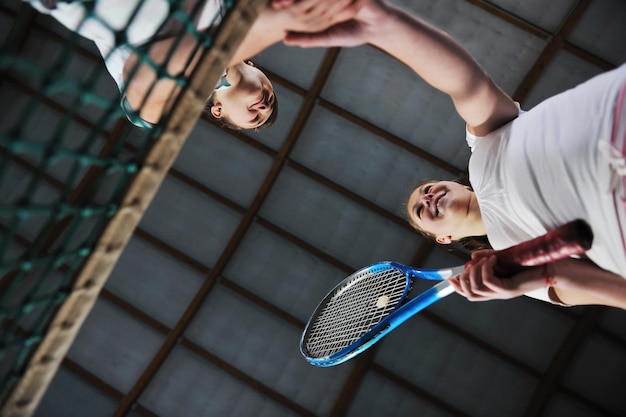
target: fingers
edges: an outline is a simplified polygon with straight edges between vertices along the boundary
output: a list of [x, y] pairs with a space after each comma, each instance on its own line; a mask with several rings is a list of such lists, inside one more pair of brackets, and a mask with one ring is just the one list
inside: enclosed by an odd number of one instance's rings
[[472, 260], [466, 264], [466, 270], [457, 277], [449, 280], [457, 292], [471, 301], [481, 301], [504, 298], [500, 287], [495, 286], [495, 281], [499, 279], [493, 275], [493, 269], [497, 261], [495, 255]]
[[[315, 32], [325, 29], [335, 24], [349, 20], [355, 17], [358, 11], [367, 3], [363, 0], [271, 0], [277, 4], [274, 8], [283, 8], [287, 9], [299, 26], [298, 31]], [[286, 5], [292, 3], [287, 7]]]
[[484, 250], [479, 250], [472, 252], [471, 256], [471, 260], [484, 258], [492, 255], [495, 251], [491, 249], [482, 249]]
[[364, 42], [362, 33], [357, 22], [351, 21], [338, 24], [326, 30], [316, 33], [288, 32], [284, 39], [284, 43], [291, 46], [310, 47], [350, 47], [362, 44]]
[[327, 37], [323, 32], [313, 33], [292, 32], [288, 32], [283, 40], [286, 45], [293, 46], [303, 47], [304, 48], [321, 47], [328, 46]]
[[272, 8], [276, 10], [280, 10], [291, 6], [295, 3], [295, 0], [272, 0], [271, 3]]

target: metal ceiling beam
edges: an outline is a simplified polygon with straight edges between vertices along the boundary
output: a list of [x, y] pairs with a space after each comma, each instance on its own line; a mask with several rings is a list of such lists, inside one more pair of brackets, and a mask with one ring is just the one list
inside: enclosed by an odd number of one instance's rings
[[465, 0], [466, 2], [486, 11], [491, 14], [541, 39], [545, 39], [549, 37], [550, 33], [544, 29], [488, 1], [484, 0]]
[[551, 63], [558, 51], [562, 48], [566, 39], [578, 23], [591, 3], [591, 0], [578, 0], [573, 7], [570, 12], [552, 38], [545, 47], [527, 74], [518, 87], [513, 95], [513, 99], [519, 102], [523, 102], [531, 90], [544, 72], [547, 66]]
[[[530, 400], [523, 415], [525, 417], [540, 417], [559, 386], [560, 380], [563, 375], [580, 349], [583, 343], [597, 324], [606, 308], [593, 306], [594, 307], [586, 307], [585, 311], [572, 327], [567, 335], [563, 340], [553, 360], [545, 373], [542, 377], [539, 385], [533, 396]], [[598, 407], [595, 407], [600, 411], [605, 411]]]

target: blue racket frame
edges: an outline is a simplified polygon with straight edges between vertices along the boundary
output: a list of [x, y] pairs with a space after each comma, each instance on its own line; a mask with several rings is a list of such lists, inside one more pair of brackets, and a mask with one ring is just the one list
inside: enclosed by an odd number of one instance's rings
[[[373, 264], [356, 272], [343, 281], [349, 280], [355, 274], [369, 273], [383, 266], [389, 266], [401, 270], [405, 275], [407, 284], [404, 292], [396, 304], [396, 309], [372, 328], [358, 340], [367, 341], [355, 347], [351, 345], [334, 354], [319, 358], [309, 358], [304, 349], [304, 340], [307, 333], [303, 333], [300, 342], [300, 351], [307, 361], [316, 367], [327, 367], [334, 366], [347, 361], [360, 354], [417, 313], [454, 292], [452, 285], [446, 280], [463, 272], [465, 265], [437, 270], [410, 267], [393, 261], [385, 261]], [[417, 278], [440, 282], [402, 305], [406, 300], [412, 282]], [[312, 319], [316, 317], [319, 309], [330, 295], [334, 293], [339, 284], [328, 293], [318, 305], [307, 324], [307, 329]]]

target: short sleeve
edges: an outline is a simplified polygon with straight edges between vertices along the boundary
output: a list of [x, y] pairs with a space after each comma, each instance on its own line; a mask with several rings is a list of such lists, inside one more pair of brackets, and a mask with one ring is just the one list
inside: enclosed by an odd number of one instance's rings
[[[473, 152], [476, 146], [484, 136], [477, 136], [469, 132], [468, 126], [466, 124], [466, 141], [471, 151]], [[518, 116], [522, 115], [525, 111], [521, 109], [519, 102], [515, 102], [516, 105], [518, 109]]]

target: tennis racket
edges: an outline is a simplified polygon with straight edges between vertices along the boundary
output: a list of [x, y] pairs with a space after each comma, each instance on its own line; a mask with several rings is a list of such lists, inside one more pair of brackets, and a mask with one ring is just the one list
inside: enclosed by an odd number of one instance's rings
[[[436, 270], [414, 268], [394, 262], [380, 262], [357, 271], [338, 284], [320, 303], [312, 315], [301, 337], [300, 350], [307, 361], [316, 366], [325, 367], [340, 364], [363, 352], [412, 316], [455, 291], [446, 279], [462, 273], [466, 265]], [[495, 274], [500, 277], [510, 276], [524, 269], [583, 253], [590, 248], [593, 238], [592, 231], [584, 221], [576, 220], [551, 231], [544, 235], [500, 251], [495, 252], [497, 259]], [[442, 281], [412, 299], [408, 299], [412, 283], [417, 278]]]

